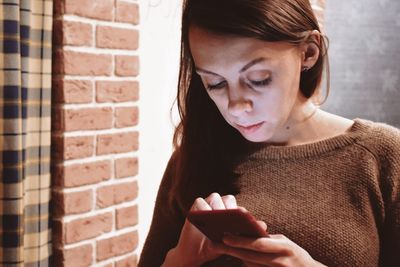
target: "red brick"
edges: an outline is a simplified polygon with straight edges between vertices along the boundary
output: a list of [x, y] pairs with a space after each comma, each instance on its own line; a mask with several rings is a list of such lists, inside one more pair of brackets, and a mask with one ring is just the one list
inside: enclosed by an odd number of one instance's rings
[[124, 202], [131, 201], [137, 198], [138, 192], [138, 185], [136, 181], [132, 182], [120, 184], [105, 186], [97, 189], [97, 202], [96, 207], [103, 208], [107, 207]]
[[53, 178], [53, 183], [55, 186], [68, 187], [73, 187], [97, 183], [111, 178], [111, 164], [109, 160], [95, 162], [79, 164], [75, 164], [66, 166], [56, 166]]
[[137, 205], [134, 206], [117, 209], [116, 214], [116, 225], [117, 229], [125, 228], [126, 227], [133, 226], [138, 224], [138, 209]]
[[120, 128], [134, 126], [138, 124], [138, 120], [139, 112], [138, 107], [121, 107], [115, 109], [115, 126], [116, 128]]
[[53, 11], [54, 17], [56, 17], [64, 14], [65, 10], [65, 5], [64, 1], [53, 1]]
[[137, 247], [138, 241], [138, 235], [136, 231], [135, 232], [131, 232], [111, 238], [100, 240], [96, 242], [97, 250], [97, 255], [96, 257], [98, 261], [107, 259], [116, 256], [122, 255], [133, 251]]
[[120, 184], [115, 185], [115, 193], [116, 191], [115, 198], [115, 203], [118, 204], [124, 202], [130, 201], [136, 199], [138, 195], [138, 185], [137, 181], [133, 181], [135, 182], [132, 182]]
[[56, 248], [54, 251], [54, 256], [55, 266], [65, 266], [84, 267], [91, 266], [91, 265], [93, 261], [93, 249], [92, 245], [88, 244], [80, 246], [69, 249], [64, 249]]
[[53, 89], [52, 94], [54, 102], [59, 103], [77, 104], [84, 103], [88, 103], [92, 102], [93, 98], [93, 85], [91, 81], [83, 80], [66, 80], [52, 80], [52, 87]]
[[52, 237], [53, 247], [55, 248], [59, 248], [61, 247], [63, 243], [64, 233], [62, 219], [59, 219], [55, 217], [53, 218], [52, 219]]
[[105, 186], [97, 189], [96, 196], [96, 207], [101, 208], [109, 207], [110, 206], [114, 205], [115, 199], [115, 190], [114, 185], [109, 185], [111, 186]]
[[64, 115], [63, 116], [64, 111], [61, 107], [60, 105], [52, 105], [51, 112], [51, 127], [52, 133], [56, 133], [63, 129], [64, 123], [63, 119]]
[[137, 76], [139, 73], [139, 59], [137, 56], [133, 56], [117, 55], [115, 58], [115, 75], [120, 76]]
[[64, 45], [87, 46], [92, 46], [92, 27], [90, 24], [86, 23], [71, 21], [65, 21], [56, 20], [54, 24], [54, 29], [55, 43], [59, 45]]
[[53, 135], [51, 140], [52, 156], [52, 160], [56, 161], [60, 161], [72, 159], [76, 159], [89, 157], [93, 155], [94, 149], [94, 136], [85, 136], [69, 137], [57, 136]]
[[[60, 66], [55, 65], [55, 70], [57, 74], [61, 74], [83, 76], [110, 76], [112, 72], [112, 56], [104, 54], [97, 54], [81, 52], [69, 51], [64, 51], [56, 53], [56, 58], [54, 59], [59, 61]], [[57, 55], [58, 53], [62, 55]]]
[[97, 81], [96, 84], [96, 101], [100, 103], [107, 102], [118, 102], [137, 101], [139, 97], [139, 85], [137, 81]]
[[114, 0], [95, 0], [97, 1], [89, 0], [65, 0], [65, 11], [64, 9], [65, 14], [72, 14], [84, 17], [111, 21], [113, 16]]
[[115, 263], [115, 267], [137, 267], [137, 255], [132, 255], [130, 256], [125, 258]]
[[93, 155], [94, 148], [93, 144], [94, 140], [93, 136], [68, 137], [57, 136], [53, 135], [52, 138], [52, 160], [56, 162], [65, 160], [70, 159], [85, 158]]
[[53, 164], [60, 161], [64, 159], [64, 146], [63, 148], [64, 143], [63, 138], [62, 136], [52, 135], [51, 138], [51, 152]]
[[94, 130], [107, 129], [112, 128], [112, 119], [113, 121], [112, 109], [104, 107], [102, 108], [92, 108], [72, 109], [68, 109], [64, 110], [64, 127], [65, 131], [90, 130]]
[[96, 46], [100, 48], [121, 49], [136, 50], [138, 47], [138, 43], [139, 35], [138, 31], [134, 29], [130, 29], [120, 28], [108, 26], [97, 26], [96, 39]]
[[52, 191], [51, 194], [51, 205], [52, 215], [54, 219], [59, 217], [65, 215], [64, 202], [64, 193], [55, 191]]
[[92, 136], [80, 136], [78, 137], [64, 137], [63, 148], [63, 158], [66, 160], [82, 158], [89, 157], [93, 155], [94, 149], [94, 137]]
[[[62, 31], [63, 25], [63, 21], [59, 19], [53, 19], [53, 27], [52, 38], [53, 45], [59, 45], [63, 44], [63, 36]], [[57, 5], [58, 4], [54, 3], [54, 14], [56, 14], [56, 10], [55, 9]], [[58, 1], [56, 2], [60, 2], [62, 1]]]
[[61, 192], [53, 192], [53, 198], [54, 208], [53, 212], [54, 216], [68, 215], [73, 214], [83, 213], [92, 210], [93, 204], [93, 195], [92, 190], [85, 190], [87, 191], [73, 192], [69, 193]]
[[[53, 56], [52, 63], [52, 74], [64, 74], [65, 72], [64, 59], [64, 55], [63, 50], [55, 48], [57, 47], [55, 46], [53, 47], [53, 51], [52, 58]], [[53, 39], [55, 39], [58, 38], [54, 36]], [[56, 40], [52, 40], [54, 41]]]
[[91, 210], [92, 210], [93, 204], [93, 194], [92, 190], [87, 190], [79, 192], [64, 193], [64, 206], [65, 214], [73, 214], [87, 212]]
[[139, 136], [138, 132], [126, 132], [128, 133], [106, 134], [97, 136], [97, 146], [96, 151], [97, 155], [111, 154], [118, 153], [122, 153], [134, 151], [137, 151], [139, 146], [138, 141]]
[[135, 25], [139, 23], [139, 8], [138, 4], [121, 1], [117, 1], [116, 12], [116, 16], [115, 20], [119, 22], [124, 22], [128, 23], [135, 24]]
[[123, 158], [115, 160], [115, 177], [118, 178], [122, 178], [132, 176], [136, 176], [138, 173], [138, 158]]
[[110, 232], [112, 230], [112, 226], [113, 222], [112, 213], [107, 213], [103, 214], [81, 219], [75, 220], [65, 224], [65, 243], [72, 243], [97, 237], [106, 232]]

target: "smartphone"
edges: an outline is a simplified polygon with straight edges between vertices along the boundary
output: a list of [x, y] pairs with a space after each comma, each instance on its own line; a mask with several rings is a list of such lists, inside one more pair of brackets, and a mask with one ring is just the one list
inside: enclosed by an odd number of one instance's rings
[[206, 236], [213, 241], [221, 242], [225, 232], [230, 234], [248, 237], [265, 237], [269, 234], [258, 224], [256, 219], [249, 212], [239, 209], [226, 209], [224, 210], [210, 210], [188, 211], [187, 219], [194, 225]]

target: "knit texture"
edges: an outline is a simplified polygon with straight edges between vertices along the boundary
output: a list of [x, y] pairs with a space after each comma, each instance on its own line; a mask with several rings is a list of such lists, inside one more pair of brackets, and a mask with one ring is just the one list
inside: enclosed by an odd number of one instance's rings
[[[328, 266], [353, 267], [400, 266], [400, 130], [384, 124], [359, 119], [355, 119], [352, 127], [344, 134], [314, 143], [289, 147], [279, 146], [265, 146], [245, 156], [235, 170], [239, 175], [237, 182], [240, 194], [235, 195], [239, 205], [245, 207], [258, 219], [267, 222], [269, 233], [276, 234], [283, 234], [306, 250], [314, 259]], [[173, 178], [170, 174], [175, 165], [172, 159], [169, 163], [159, 190], [151, 228], [140, 259], [139, 266], [148, 267], [161, 265], [169, 249], [176, 246], [184, 219], [179, 213], [169, 211], [167, 207], [167, 195]], [[206, 266], [242, 266], [231, 261], [224, 263], [224, 259], [220, 259]]]

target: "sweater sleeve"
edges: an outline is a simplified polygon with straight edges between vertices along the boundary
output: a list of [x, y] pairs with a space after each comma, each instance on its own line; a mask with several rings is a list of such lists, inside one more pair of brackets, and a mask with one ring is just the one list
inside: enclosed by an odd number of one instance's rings
[[157, 196], [152, 220], [149, 232], [144, 245], [138, 264], [139, 267], [159, 267], [164, 262], [167, 252], [172, 248], [176, 246], [184, 220], [178, 211], [172, 211], [168, 204], [168, 193], [171, 187], [171, 182], [173, 178], [174, 168], [174, 154], [169, 161], [160, 185]]
[[382, 138], [383, 141], [378, 153], [380, 154], [381, 183], [384, 200], [385, 210], [385, 219], [383, 225], [381, 240], [381, 258], [381, 266], [388, 267], [400, 266], [400, 130], [392, 127], [387, 127], [388, 135], [384, 134], [389, 138]]

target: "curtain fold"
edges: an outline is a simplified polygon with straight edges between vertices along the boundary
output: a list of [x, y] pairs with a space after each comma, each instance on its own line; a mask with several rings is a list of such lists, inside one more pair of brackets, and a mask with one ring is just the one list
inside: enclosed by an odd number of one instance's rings
[[51, 69], [52, 13], [53, 5], [52, 0], [0, 0], [0, 177], [0, 266], [49, 266], [51, 251], [51, 234], [49, 212], [50, 190], [50, 148], [51, 128], [50, 124], [51, 106]]

